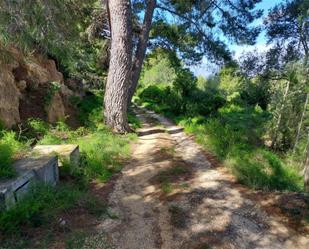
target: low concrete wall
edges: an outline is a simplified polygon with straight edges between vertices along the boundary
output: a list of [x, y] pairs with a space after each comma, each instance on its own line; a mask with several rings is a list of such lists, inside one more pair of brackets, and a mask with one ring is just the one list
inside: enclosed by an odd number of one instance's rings
[[17, 172], [18, 176], [12, 179], [0, 181], [0, 210], [8, 209], [13, 206], [20, 201], [24, 195], [28, 192], [30, 184], [36, 181], [47, 183], [52, 185], [56, 185], [59, 180], [58, 163], [58, 158], [55, 156], [47, 156], [49, 157], [32, 158], [32, 157], [19, 160], [13, 165]]

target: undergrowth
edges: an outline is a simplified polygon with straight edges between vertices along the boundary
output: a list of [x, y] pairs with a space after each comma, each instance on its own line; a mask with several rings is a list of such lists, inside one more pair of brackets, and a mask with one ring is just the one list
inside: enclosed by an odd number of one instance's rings
[[26, 235], [26, 232], [32, 229], [39, 227], [45, 228], [49, 230], [55, 229], [60, 226], [59, 223], [59, 217], [70, 210], [78, 208], [82, 208], [88, 213], [95, 216], [99, 216], [107, 214], [106, 204], [101, 201], [90, 192], [80, 187], [74, 183], [62, 183], [55, 187], [43, 184], [34, 184], [30, 187], [30, 191], [26, 195], [23, 201], [18, 203], [18, 204], [9, 210], [0, 213], [0, 235], [5, 236], [4, 242], [11, 243], [13, 242], [8, 239], [14, 236], [22, 237]]
[[269, 113], [258, 107], [235, 104], [228, 104], [216, 110], [216, 107], [206, 115], [198, 115], [193, 111], [187, 109], [187, 113], [180, 113], [171, 107], [165, 105], [166, 99], [160, 95], [160, 102], [158, 99], [159, 94], [152, 95], [152, 89], [148, 89], [144, 91], [136, 98], [136, 102], [145, 107], [161, 113], [175, 121], [178, 124], [184, 127], [186, 132], [195, 135], [196, 141], [202, 145], [207, 150], [212, 152], [235, 175], [238, 181], [254, 189], [289, 191], [303, 191], [303, 178], [299, 171], [299, 167], [296, 162], [292, 160], [288, 160], [283, 156], [270, 150], [264, 143], [263, 137], [266, 132], [266, 124], [271, 117]]
[[13, 165], [14, 160], [17, 159], [23, 155], [26, 151], [28, 147], [28, 143], [24, 143], [18, 140], [15, 132], [11, 131], [2, 130], [1, 132], [0, 130], [0, 179], [9, 178], [16, 176], [16, 172], [12, 165]]
[[184, 126], [186, 132], [194, 134], [198, 143], [202, 144], [204, 148], [212, 152], [227, 166], [240, 182], [255, 189], [290, 191], [303, 191], [303, 180], [298, 171], [296, 166], [287, 164], [285, 160], [267, 148], [262, 142], [261, 137], [263, 133], [263, 124], [268, 115], [260, 110], [253, 109], [247, 110], [241, 109], [235, 112], [235, 108], [231, 107], [230, 109], [226, 108], [221, 109], [216, 117], [206, 119], [201, 117], [193, 119], [183, 118], [178, 123]]
[[[0, 136], [0, 178], [16, 176], [16, 172], [12, 166], [13, 162], [20, 157], [29, 149], [31, 145], [39, 144], [43, 145], [64, 144], [78, 144], [80, 148], [80, 164], [72, 166], [68, 161], [61, 159], [62, 163], [60, 170], [61, 183], [55, 187], [47, 185], [33, 185], [22, 201], [9, 210], [0, 212], [0, 239], [5, 238], [4, 241], [12, 244], [14, 249], [18, 241], [23, 243], [25, 236], [24, 231], [37, 227], [42, 227], [44, 233], [51, 231], [55, 227], [59, 226], [57, 219], [59, 215], [75, 208], [80, 208], [84, 209], [91, 215], [98, 216], [108, 211], [106, 205], [92, 194], [89, 188], [91, 182], [106, 182], [113, 175], [121, 170], [123, 163], [130, 157], [130, 142], [136, 138], [135, 134], [121, 135], [116, 135], [104, 125], [103, 119], [102, 100], [102, 92], [95, 92], [94, 94], [90, 94], [82, 100], [80, 99], [74, 99], [74, 103], [79, 111], [79, 118], [82, 126], [76, 129], [72, 129], [64, 121], [60, 121], [54, 124], [50, 124], [38, 119], [29, 119], [27, 123], [23, 125], [21, 133], [10, 131], [1, 131]], [[133, 128], [139, 127], [140, 125], [136, 117], [130, 112], [129, 120]], [[14, 236], [18, 236], [18, 240], [14, 241]], [[20, 248], [24, 248], [23, 244]]]

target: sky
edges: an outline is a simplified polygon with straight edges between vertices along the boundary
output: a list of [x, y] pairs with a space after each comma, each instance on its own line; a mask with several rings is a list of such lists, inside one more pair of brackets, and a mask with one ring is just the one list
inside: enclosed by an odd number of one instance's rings
[[[268, 48], [266, 40], [265, 32], [262, 32], [257, 39], [256, 45], [252, 46], [245, 45], [243, 46], [234, 45], [229, 45], [230, 49], [234, 52], [234, 57], [237, 58], [244, 52], [251, 51], [255, 49], [262, 52], [266, 50]], [[216, 65], [208, 63], [206, 59], [207, 58], [204, 58], [200, 65], [192, 67], [191, 68], [191, 69], [197, 77], [198, 76], [202, 76], [207, 77], [212, 74], [216, 72], [218, 68]], [[263, 22], [263, 18], [267, 15], [269, 9], [273, 7], [279, 3], [284, 2], [284, 0], [264, 0], [256, 6], [259, 9], [263, 9], [264, 11], [264, 16], [254, 22], [258, 24]]]

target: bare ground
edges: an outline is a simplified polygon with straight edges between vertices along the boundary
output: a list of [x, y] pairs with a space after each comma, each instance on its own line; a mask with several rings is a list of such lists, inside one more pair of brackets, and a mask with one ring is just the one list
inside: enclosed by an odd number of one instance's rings
[[174, 125], [167, 119], [151, 112], [143, 113], [138, 110], [138, 115], [144, 125], [139, 131], [139, 142], [135, 146], [132, 156], [132, 160], [123, 170], [121, 175], [116, 181], [108, 199], [111, 210], [115, 217], [103, 220], [97, 225], [97, 230], [104, 233], [106, 243], [110, 244], [110, 248], [129, 249], [181, 249], [232, 248], [239, 249], [243, 248], [292, 249], [309, 248], [308, 225], [299, 223], [294, 227], [286, 216], [268, 207], [273, 207], [269, 202], [276, 200], [277, 195], [268, 196], [247, 189], [236, 183], [231, 176], [219, 167], [213, 167], [207, 158], [207, 154], [195, 143], [193, 139], [184, 134], [181, 128]]

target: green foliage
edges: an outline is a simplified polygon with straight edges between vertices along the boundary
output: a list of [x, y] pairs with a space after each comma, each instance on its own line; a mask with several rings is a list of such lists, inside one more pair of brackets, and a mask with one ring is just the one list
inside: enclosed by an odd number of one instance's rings
[[194, 133], [198, 142], [202, 144], [207, 150], [210, 150], [228, 166], [240, 182], [257, 189], [300, 191], [303, 189], [302, 184], [303, 180], [295, 166], [286, 165], [283, 160], [272, 152], [263, 147], [261, 138], [265, 131], [263, 125], [270, 116], [260, 109], [246, 109], [235, 106], [231, 106], [220, 109], [219, 116], [208, 120], [202, 118], [198, 119], [191, 119], [183, 120], [179, 123], [185, 127], [186, 132]]
[[50, 82], [49, 85], [47, 92], [44, 98], [45, 105], [48, 106], [50, 105], [53, 98], [55, 94], [56, 93], [60, 90], [61, 86], [59, 82]]
[[3, 178], [8, 178], [12, 177], [16, 175], [16, 171], [14, 170], [12, 166], [13, 158], [13, 151], [11, 147], [6, 144], [0, 143], [0, 179]]
[[[190, 63], [199, 62], [205, 56], [211, 61], [218, 63], [225, 61], [231, 60], [231, 55], [227, 47], [227, 40], [241, 44], [253, 44], [261, 29], [252, 24], [254, 20], [262, 16], [262, 11], [255, 8], [256, 4], [262, 0], [238, 1], [222, 1], [216, 2], [208, 0], [206, 1], [166, 1], [160, 2], [160, 10], [162, 14], [157, 16], [154, 21], [150, 36], [153, 40], [151, 41], [154, 46], [166, 47], [176, 52], [181, 57], [183, 61]], [[169, 18], [174, 15], [178, 18]]]
[[272, 89], [273, 93], [269, 108], [273, 115], [273, 119], [270, 123], [269, 135], [272, 139], [275, 145], [274, 148], [280, 151], [286, 152], [294, 146], [298, 127], [301, 117], [304, 113], [303, 125], [300, 130], [302, 139], [306, 139], [308, 131], [306, 129], [309, 119], [308, 113], [304, 108], [307, 92], [308, 80], [306, 72], [307, 68], [298, 62], [294, 63], [290, 63], [285, 66], [285, 72], [286, 78], [276, 82]]
[[140, 84], [144, 86], [150, 85], [150, 84], [154, 85], [158, 85], [162, 84], [171, 85], [175, 80], [177, 76], [175, 70], [172, 66], [167, 54], [163, 53], [152, 53], [148, 58], [145, 66], [147, 67], [148, 64], [149, 69], [144, 71], [144, 72], [140, 80]]
[[31, 133], [33, 137], [38, 137], [40, 135], [45, 135], [48, 131], [50, 127], [49, 126], [47, 123], [39, 119], [32, 118], [27, 121], [27, 124]]
[[12, 166], [14, 159], [14, 158], [19, 157], [20, 154], [24, 153], [27, 148], [27, 144], [20, 142], [16, 137], [16, 136], [15, 132], [11, 131], [3, 131], [1, 132], [0, 133], [0, 178], [8, 178], [12, 177], [16, 175], [16, 171], [15, 170]]
[[90, 20], [91, 9], [96, 1], [88, 1], [86, 2], [78, 0], [53, 1], [55, 0], [41, 1], [37, 0], [33, 1], [22, 0], [20, 1], [1, 1], [0, 8], [0, 37], [1, 43], [6, 42], [13, 42], [25, 50], [30, 51], [34, 49], [42, 53], [48, 54], [58, 59], [62, 64], [66, 64], [71, 60], [80, 39], [80, 33], [85, 30]]
[[308, 1], [300, 0], [292, 0], [278, 3], [275, 7], [271, 9], [268, 15], [268, 18], [265, 19], [265, 24], [268, 38], [269, 42], [275, 42], [280, 43], [283, 39], [285, 42], [285, 48], [281, 46], [277, 46], [273, 49], [278, 52], [277, 55], [279, 56], [273, 56], [272, 60], [276, 62], [273, 63], [276, 65], [280, 64], [280, 55], [284, 54], [279, 50], [286, 50], [287, 54], [283, 60], [286, 62], [290, 62], [296, 59], [304, 58], [304, 64], [308, 64], [309, 48], [308, 49], [309, 35], [308, 29], [309, 21], [309, 12], [308, 14], [309, 5]]
[[46, 185], [40, 185], [38, 186], [33, 186], [25, 198], [24, 201], [19, 203], [14, 207], [8, 211], [1, 213], [0, 220], [1, 228], [1, 232], [9, 234], [18, 232], [22, 225], [30, 226], [31, 227], [35, 227], [52, 220], [55, 215], [55, 213], [72, 207], [77, 200], [80, 196], [80, 192], [72, 187], [68, 186], [63, 186], [56, 188]]
[[102, 107], [103, 101], [103, 95], [102, 91], [93, 91], [93, 93], [88, 95], [83, 98], [83, 100], [78, 103], [77, 106], [79, 110], [79, 118], [83, 125], [87, 126], [88, 127], [96, 127], [98, 124], [103, 122], [103, 111]]
[[167, 58], [170, 60], [169, 65], [170, 69], [175, 72], [175, 77], [172, 82], [161, 84], [151, 84], [151, 81], [147, 83], [144, 82], [148, 78], [143, 78], [144, 88], [139, 91], [139, 103], [143, 103], [147, 106], [154, 109], [159, 112], [162, 112], [166, 114], [172, 114], [177, 115], [184, 114], [189, 116], [200, 115], [207, 115], [215, 111], [225, 103], [225, 101], [218, 91], [210, 91], [203, 89], [197, 87], [198, 80], [196, 78], [188, 69], [184, 68], [180, 61], [175, 54], [166, 52], [166, 51], [157, 49], [151, 54], [147, 60], [147, 65], [144, 72], [144, 76], [155, 67], [157, 62], [155, 58]]
[[[76, 104], [80, 111], [80, 118], [86, 126], [73, 130], [63, 122], [57, 122], [57, 124], [53, 126], [49, 125], [47, 132], [45, 129], [44, 123], [36, 121], [31, 123], [37, 130], [41, 130], [44, 135], [38, 142], [40, 144], [44, 144], [48, 145], [53, 144], [64, 144], [69, 143], [78, 144], [80, 147], [82, 161], [80, 166], [74, 174], [83, 181], [87, 181], [96, 179], [103, 182], [107, 180], [115, 173], [119, 172], [121, 169], [122, 162], [129, 157], [130, 151], [129, 142], [136, 137], [134, 135], [120, 136], [114, 135], [103, 123], [102, 98], [102, 94], [97, 92], [88, 96], [83, 100]], [[139, 123], [134, 115], [131, 113], [129, 117], [133, 127], [138, 127]]]
[[80, 147], [82, 158], [81, 169], [83, 170], [83, 174], [89, 179], [96, 179], [104, 182], [110, 178], [113, 174], [119, 172], [122, 167], [122, 162], [129, 157], [130, 153], [130, 149], [129, 144], [130, 137], [120, 137], [111, 133], [105, 129], [101, 129], [94, 133], [76, 141]]
[[7, 235], [15, 234], [16, 235], [21, 234], [23, 226], [25, 228], [56, 225], [57, 220], [56, 217], [61, 213], [78, 206], [84, 207], [89, 213], [93, 213], [99, 215], [106, 211], [104, 204], [99, 202], [92, 194], [78, 188], [78, 186], [70, 184], [61, 184], [56, 187], [48, 185], [38, 184], [33, 184], [22, 202], [20, 202], [15, 206], [9, 210], [0, 213], [0, 233]]

